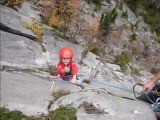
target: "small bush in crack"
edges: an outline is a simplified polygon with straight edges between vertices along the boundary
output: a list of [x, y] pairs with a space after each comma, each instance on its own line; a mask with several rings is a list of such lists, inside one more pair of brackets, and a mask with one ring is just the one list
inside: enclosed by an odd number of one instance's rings
[[76, 114], [77, 112], [76, 108], [74, 108], [69, 105], [65, 106], [61, 106], [57, 109], [54, 111], [50, 111], [48, 116], [49, 118], [49, 120], [77, 120]]
[[54, 98], [55, 101], [61, 97], [66, 95], [70, 94], [70, 91], [58, 90], [56, 92], [55, 90], [52, 94]]
[[101, 16], [100, 22], [100, 26], [103, 27], [101, 28], [105, 30], [105, 33], [103, 34], [108, 35], [109, 33], [112, 29], [111, 24], [114, 23], [116, 18], [117, 18], [118, 14], [117, 10], [116, 9], [118, 8], [115, 7], [111, 12], [105, 15], [104, 12]]
[[89, 103], [84, 101], [83, 103], [79, 105], [79, 108], [83, 107], [86, 113], [89, 114], [104, 114], [105, 113], [104, 110], [97, 109], [92, 103]]
[[34, 23], [26, 22], [28, 21], [24, 22], [23, 26], [27, 29], [31, 29], [38, 39], [40, 39], [40, 38], [43, 34], [44, 30], [42, 26], [41, 27], [40, 22], [35, 20], [35, 21], [32, 22]]
[[130, 59], [129, 54], [123, 51], [121, 54], [122, 55], [117, 55], [115, 58], [115, 62], [114, 60], [115, 64], [116, 64], [120, 66], [123, 71], [127, 70], [126, 69], [126, 65], [130, 62]]

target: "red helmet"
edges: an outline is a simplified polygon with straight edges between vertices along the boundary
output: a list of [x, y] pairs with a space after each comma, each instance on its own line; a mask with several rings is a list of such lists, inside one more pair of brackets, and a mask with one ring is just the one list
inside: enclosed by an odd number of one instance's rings
[[61, 48], [59, 53], [59, 57], [62, 58], [72, 58], [73, 56], [73, 50], [70, 48]]

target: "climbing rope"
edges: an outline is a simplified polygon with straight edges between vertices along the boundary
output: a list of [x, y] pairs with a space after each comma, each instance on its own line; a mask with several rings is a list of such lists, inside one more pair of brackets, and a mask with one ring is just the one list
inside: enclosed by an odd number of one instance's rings
[[133, 91], [125, 88], [122, 88], [118, 86], [116, 86], [109, 84], [98, 82], [94, 80], [93, 80], [90, 82], [96, 83], [107, 86], [111, 87], [125, 91], [130, 92], [128, 93], [133, 93]]
[[[106, 91], [106, 89], [101, 87], [99, 87], [92, 85], [84, 83], [84, 85], [82, 82], [82, 87], [86, 86], [87, 84], [88, 88], [86, 89], [82, 88], [81, 92], [82, 91], [95, 90], [99, 93], [100, 92], [102, 92], [107, 95], [109, 94], [112, 95], [126, 99], [133, 100], [135, 100], [133, 98], [125, 97], [113, 94], [113, 93]], [[105, 85], [106, 86], [108, 86], [119, 89], [124, 90], [130, 93], [132, 93], [134, 92], [128, 89], [120, 88], [120, 87], [109, 84], [105, 84], [100, 82], [94, 81], [92, 79], [92, 83], [93, 82]], [[59, 77], [57, 76], [53, 76], [55, 77], [47, 78], [47, 79], [51, 81], [53, 81], [51, 86], [50, 91], [52, 92], [53, 87], [55, 83], [55, 81], [57, 81], [62, 80], [63, 81], [63, 80]], [[66, 82], [71, 83], [69, 81], [65, 81], [64, 82]], [[81, 88], [81, 85], [80, 86]]]
[[[145, 92], [139, 92], [135, 91], [135, 87], [138, 85], [142, 87], [143, 87], [143, 85], [139, 83], [137, 83], [133, 86], [133, 90], [131, 90], [119, 87], [120, 86], [115, 86], [111, 84], [109, 84], [98, 82], [94, 80], [93, 80], [90, 82], [96, 83], [107, 86], [111, 87], [125, 91], [130, 92], [128, 93], [133, 93], [135, 97], [136, 98], [137, 98], [143, 94], [144, 94], [149, 101], [152, 105], [151, 104], [151, 109], [156, 112], [160, 112], [160, 99], [159, 97], [156, 101], [155, 99], [155, 102], [148, 96], [148, 94], [143, 93]], [[55, 81], [60, 80], [60, 79], [59, 75], [57, 78], [57, 76], [55, 77], [49, 78], [49, 80], [53, 81], [52, 85], [50, 89], [50, 91], [52, 91], [54, 84]], [[105, 90], [101, 88], [95, 88], [94, 89], [93, 85], [88, 85], [92, 87], [93, 88], [85, 89], [84, 91], [90, 90], [94, 90], [96, 89], [96, 90], [104, 92], [106, 94], [108, 94], [108, 92], [105, 92]], [[154, 94], [158, 94], [156, 95], [160, 94], [158, 90], [157, 89], [154, 91], [150, 91], [150, 93]]]
[[[133, 93], [133, 91], [128, 89], [122, 88], [118, 86], [116, 86], [109, 84], [98, 82], [94, 80], [91, 81], [91, 82], [100, 84], [106, 86], [112, 87], [118, 89], [129, 92], [129, 93]], [[54, 82], [55, 81], [61, 79], [60, 77], [56, 76], [55, 77], [47, 78], [48, 79], [52, 81], [53, 81], [52, 87], [50, 88], [53, 88]], [[91, 85], [90, 84], [90, 86], [91, 86]]]

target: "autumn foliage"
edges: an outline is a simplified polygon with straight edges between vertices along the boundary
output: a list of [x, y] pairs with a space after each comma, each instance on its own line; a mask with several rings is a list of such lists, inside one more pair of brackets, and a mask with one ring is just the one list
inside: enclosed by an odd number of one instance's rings
[[78, 7], [79, 9], [80, 4], [79, 0], [54, 0], [54, 3], [50, 18], [49, 19], [48, 24], [49, 22], [49, 25], [59, 30], [60, 31], [62, 31], [65, 35], [66, 33], [66, 32], [69, 28], [69, 26], [75, 22], [78, 15], [77, 12]]
[[5, 2], [5, 6], [6, 5], [10, 7], [18, 6], [22, 4], [24, 0], [6, 0]]
[[40, 22], [36, 20], [31, 23], [32, 22], [26, 22], [28, 21], [24, 22], [23, 26], [28, 29], [31, 29], [38, 39], [40, 39], [42, 35], [44, 30], [40, 24]]

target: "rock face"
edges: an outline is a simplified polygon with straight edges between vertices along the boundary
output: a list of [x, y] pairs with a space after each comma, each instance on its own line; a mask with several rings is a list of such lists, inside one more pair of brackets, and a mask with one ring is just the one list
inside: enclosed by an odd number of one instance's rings
[[[77, 114], [78, 120], [91, 120], [95, 119], [104, 120], [108, 119], [115, 120], [129, 120], [129, 119], [133, 120], [137, 119], [148, 120], [156, 120], [154, 113], [152, 112], [146, 104], [139, 101], [134, 100], [136, 101], [121, 98], [113, 96], [103, 92], [104, 91], [93, 91], [87, 90], [84, 92], [77, 92], [61, 98], [57, 100], [51, 108], [51, 110], [53, 110], [57, 108], [61, 105], [64, 105], [71, 104], [76, 108], [78, 109], [78, 113]], [[81, 105], [84, 101], [88, 103], [92, 103], [93, 106], [95, 106], [95, 108], [99, 110], [103, 110], [105, 112], [102, 114], [88, 114], [83, 110], [83, 106], [81, 109]]]
[[98, 58], [99, 60], [99, 57], [94, 54], [90, 52], [88, 52], [86, 56], [86, 58], [84, 58], [82, 62], [87, 65], [91, 68], [95, 69], [97, 66], [99, 62]]
[[52, 97], [50, 92], [51, 81], [48, 81], [35, 76], [24, 73], [18, 72], [11, 72], [13, 73], [5, 72], [1, 72], [1, 106], [4, 106], [10, 109], [11, 110], [19, 110], [23, 112], [28, 115], [34, 115], [39, 113], [43, 113], [47, 114], [48, 112], [47, 107]]
[[31, 21], [31, 19], [27, 18], [28, 17], [22, 15], [16, 11], [10, 8], [3, 6], [0, 5], [1, 13], [1, 23], [0, 21], [1, 29], [5, 30], [3, 31], [8, 31], [12, 33], [27, 37], [28, 38], [32, 39], [36, 39], [36, 37], [30, 29], [27, 29], [23, 27], [24, 22]]
[[18, 10], [18, 12], [24, 15], [25, 16], [36, 19], [37, 20], [41, 21], [41, 17], [39, 15], [40, 11], [39, 13], [38, 8], [31, 4], [32, 3], [26, 2], [24, 1], [22, 5]]
[[78, 86], [68, 83], [70, 82], [65, 82], [62, 80], [58, 80], [60, 81], [55, 81], [52, 91], [53, 92], [60, 91], [58, 90], [68, 91], [72, 93], [77, 92], [79, 92], [81, 90], [80, 86]]
[[[20, 36], [5, 32], [1, 31], [0, 33], [1, 37], [1, 65], [10, 66], [19, 68], [28, 69], [37, 67], [38, 68], [43, 67], [39, 65], [38, 60], [38, 59], [42, 57], [42, 50], [40, 45], [39, 45], [35, 42], [27, 38]], [[44, 62], [43, 66], [46, 66], [46, 63]]]
[[[1, 27], [0, 36], [1, 34], [1, 106], [5, 106], [11, 110], [19, 110], [23, 112], [27, 115], [35, 115], [39, 113], [47, 114], [49, 110], [54, 110], [56, 109], [61, 105], [71, 104], [78, 110], [77, 115], [78, 120], [129, 120], [156, 120], [155, 116], [149, 105], [141, 101], [135, 99], [132, 92], [132, 86], [137, 82], [145, 83], [153, 76], [144, 70], [140, 71], [138, 75], [124, 74], [119, 66], [114, 64], [112, 56], [109, 64], [106, 60], [99, 59], [101, 58], [90, 52], [89, 51], [83, 59], [82, 53], [85, 52], [87, 46], [83, 46], [64, 39], [64, 36], [60, 36], [56, 30], [46, 25], [41, 24], [44, 28], [44, 32], [39, 41], [34, 40], [36, 37], [32, 31], [23, 27], [23, 23], [26, 21], [32, 21], [33, 19], [40, 20], [39, 11], [33, 9], [32, 3], [24, 2], [21, 8], [17, 9], [18, 11], [12, 9], [1, 5], [1, 19], [0, 23]], [[53, 71], [56, 75], [56, 66], [59, 61], [59, 50], [63, 47], [71, 47], [74, 52], [74, 60], [77, 64], [79, 71], [78, 75], [84, 79], [91, 80], [91, 84], [90, 85], [83, 83], [84, 90], [78, 86], [59, 80], [55, 80], [54, 84], [52, 87], [52, 81], [47, 78], [52, 76], [45, 72], [48, 68], [48, 64], [54, 66]], [[109, 49], [106, 44], [106, 51], [109, 51], [113, 46], [117, 54], [124, 47], [121, 41], [118, 41], [120, 46], [116, 47], [118, 40], [123, 40], [128, 42], [128, 36], [131, 35], [131, 31], [123, 30], [119, 27], [125, 23], [130, 27], [130, 23], [134, 24], [138, 21], [136, 17], [133, 13], [129, 13], [129, 18], [126, 23], [120, 16], [116, 19], [114, 27], [120, 28], [110, 33], [111, 43], [116, 43], [116, 46], [108, 44]], [[56, 100], [54, 104], [52, 104], [50, 109], [48, 110], [47, 108], [51, 99], [53, 100], [52, 92], [58, 90], [70, 91], [71, 93]], [[107, 2], [102, 3], [104, 4], [101, 13], [111, 11], [116, 5], [116, 1], [111, 1], [111, 3]], [[83, 15], [83, 17], [87, 16], [85, 20], [95, 19], [91, 15], [94, 11], [86, 4], [84, 4], [85, 9], [81, 12], [88, 15]], [[85, 109], [84, 103], [93, 107], [95, 111], [100, 111], [102, 112], [90, 113]], [[147, 27], [147, 36], [152, 37]], [[141, 23], [140, 25], [139, 32], [143, 26]], [[123, 6], [125, 10], [129, 11], [127, 7]], [[160, 46], [158, 44], [157, 49], [159, 50]], [[99, 13], [94, 14], [99, 16]], [[86, 2], [87, 1], [83, 1], [82, 4]], [[51, 85], [53, 90], [51, 92]]]

